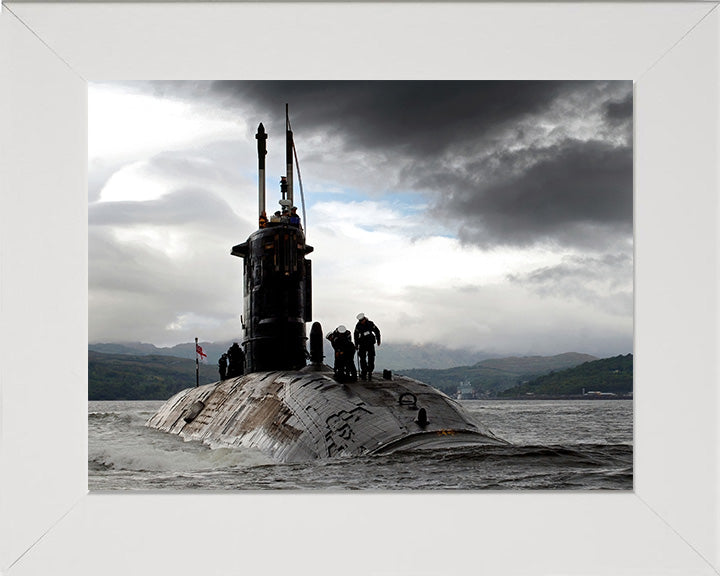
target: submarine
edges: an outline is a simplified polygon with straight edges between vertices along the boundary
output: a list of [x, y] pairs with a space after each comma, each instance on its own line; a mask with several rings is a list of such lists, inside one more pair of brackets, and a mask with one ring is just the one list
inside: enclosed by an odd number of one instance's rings
[[[481, 445], [505, 445], [509, 444], [472, 417], [458, 402], [426, 383], [385, 370], [366, 381], [338, 378], [331, 367], [324, 363], [322, 326], [316, 322], [312, 324], [308, 339], [305, 325], [312, 322], [312, 266], [307, 256], [314, 249], [305, 242], [305, 233], [298, 219], [281, 218], [268, 220], [266, 216], [265, 165], [267, 134], [261, 122], [256, 133], [258, 157], [258, 228], [242, 243], [232, 247], [230, 254], [243, 259], [243, 313], [241, 321], [245, 367], [242, 375], [181, 391], [166, 401], [146, 423], [148, 427], [178, 435], [189, 441], [200, 441], [212, 447], [244, 447], [257, 449], [279, 462], [300, 462], [324, 458], [365, 456], [405, 451]], [[294, 141], [286, 106], [286, 176], [280, 178], [281, 212], [293, 208], [293, 167]]]

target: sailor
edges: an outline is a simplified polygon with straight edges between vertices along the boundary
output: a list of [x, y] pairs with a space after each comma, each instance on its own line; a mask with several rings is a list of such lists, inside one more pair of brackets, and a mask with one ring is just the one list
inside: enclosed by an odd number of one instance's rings
[[289, 219], [289, 224], [295, 226], [300, 227], [300, 218], [297, 213], [297, 207], [292, 207], [291, 209], [291, 213]]
[[331, 343], [335, 352], [334, 372], [336, 379], [340, 381], [348, 380], [357, 381], [357, 374], [354, 359], [355, 348], [352, 341], [350, 331], [343, 325], [339, 325], [333, 332], [329, 333], [326, 337]]
[[268, 219], [265, 211], [262, 211], [262, 212], [259, 217], [259, 228], [263, 229], [267, 227]]
[[361, 375], [362, 380], [372, 380], [372, 373], [375, 367], [375, 342], [380, 347], [381, 339], [380, 332], [376, 325], [362, 313], [357, 314], [358, 321], [354, 331], [354, 340], [360, 361]]
[[281, 222], [281, 213], [280, 211], [276, 211], [270, 219], [270, 222], [274, 223], [278, 223]]
[[243, 375], [244, 371], [245, 354], [236, 342], [228, 349], [227, 355], [228, 359], [228, 368], [227, 377], [232, 378]]
[[225, 380], [227, 376], [228, 358], [227, 354], [223, 353], [220, 358], [218, 362], [220, 377], [221, 380]]

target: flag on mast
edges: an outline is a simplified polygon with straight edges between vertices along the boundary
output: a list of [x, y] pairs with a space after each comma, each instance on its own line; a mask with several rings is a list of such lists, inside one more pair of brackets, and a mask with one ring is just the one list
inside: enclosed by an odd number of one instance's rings
[[196, 354], [200, 356], [201, 359], [205, 359], [208, 357], [207, 356], [203, 351], [202, 347], [198, 344], [197, 343], [197, 338], [196, 340]]
[[203, 352], [202, 348], [198, 343], [198, 339], [196, 336], [195, 340], [196, 350], [196, 387], [200, 386], [199, 385], [199, 357], [207, 358], [207, 355]]

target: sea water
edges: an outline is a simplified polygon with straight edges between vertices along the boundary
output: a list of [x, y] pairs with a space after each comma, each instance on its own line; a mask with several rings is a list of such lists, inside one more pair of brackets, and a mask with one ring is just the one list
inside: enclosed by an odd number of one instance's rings
[[580, 490], [592, 489], [631, 490], [633, 481], [633, 453], [632, 400], [468, 400], [460, 402], [472, 415], [512, 445], [429, 450], [377, 456], [326, 459], [297, 464], [278, 463], [254, 448], [215, 448], [145, 427], [145, 423], [164, 402], [158, 401], [89, 401], [88, 427], [89, 489], [94, 491], [123, 490], [402, 490]]

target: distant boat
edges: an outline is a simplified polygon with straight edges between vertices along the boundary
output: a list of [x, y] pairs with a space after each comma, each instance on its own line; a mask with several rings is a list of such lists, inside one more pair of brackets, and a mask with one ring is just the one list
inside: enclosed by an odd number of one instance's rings
[[286, 115], [287, 175], [281, 179], [281, 219], [268, 222], [265, 210], [265, 132], [262, 123], [258, 128], [259, 208], [259, 228], [243, 243], [233, 247], [231, 254], [244, 259], [244, 285], [243, 346], [246, 360], [245, 375], [181, 391], [171, 398], [147, 421], [147, 426], [214, 446], [255, 447], [280, 461], [290, 462], [338, 456], [355, 456], [392, 453], [396, 451], [458, 446], [508, 444], [476, 420], [457, 402], [438, 390], [420, 381], [386, 372], [372, 375], [372, 380], [340, 382], [335, 378], [333, 369], [323, 363], [323, 330], [317, 321], [312, 326], [308, 353], [305, 324], [312, 321], [311, 262], [305, 258], [314, 249], [305, 243], [305, 234], [301, 224], [282, 217], [282, 211], [293, 207], [293, 140], [289, 119]]

